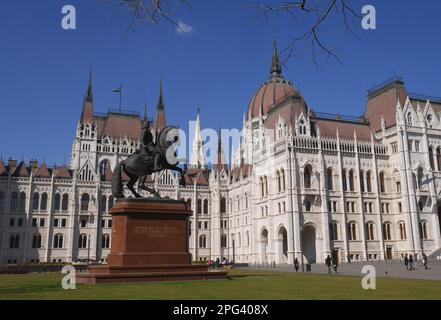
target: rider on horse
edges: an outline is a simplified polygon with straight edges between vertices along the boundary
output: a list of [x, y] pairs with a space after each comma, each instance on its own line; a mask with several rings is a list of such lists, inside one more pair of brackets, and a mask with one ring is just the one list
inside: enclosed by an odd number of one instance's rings
[[153, 136], [150, 130], [150, 125], [149, 121], [146, 121], [143, 126], [143, 130], [141, 138], [141, 145], [139, 149], [135, 151], [135, 154], [139, 154], [146, 155], [150, 156], [154, 158], [154, 164], [153, 171], [155, 172], [160, 170], [159, 162], [161, 154], [160, 153], [156, 145], [153, 140]]

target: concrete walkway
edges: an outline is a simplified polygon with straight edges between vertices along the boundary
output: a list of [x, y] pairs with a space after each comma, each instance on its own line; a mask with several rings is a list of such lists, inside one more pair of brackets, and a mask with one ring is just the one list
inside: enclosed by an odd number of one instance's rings
[[[424, 269], [424, 266], [419, 262], [416, 270], [409, 271], [405, 269], [404, 263], [400, 261], [392, 262], [373, 261], [371, 262], [356, 262], [348, 264], [348, 263], [341, 264], [338, 269], [338, 275], [346, 275], [363, 276], [361, 271], [364, 265], [371, 265], [375, 267], [377, 275], [377, 277], [385, 277], [409, 279], [432, 280], [437, 280], [441, 281], [441, 261], [431, 262], [427, 265], [429, 269]], [[259, 267], [251, 265], [250, 266], [242, 269], [247, 269], [278, 272], [295, 272], [293, 265], [278, 265], [274, 268], [270, 267]], [[323, 264], [313, 264], [311, 267], [311, 273], [322, 274], [327, 274], [328, 270], [327, 266]], [[301, 264], [298, 272], [302, 271]], [[305, 266], [305, 274], [306, 272], [306, 264]], [[335, 274], [333, 269], [332, 268], [333, 274]]]

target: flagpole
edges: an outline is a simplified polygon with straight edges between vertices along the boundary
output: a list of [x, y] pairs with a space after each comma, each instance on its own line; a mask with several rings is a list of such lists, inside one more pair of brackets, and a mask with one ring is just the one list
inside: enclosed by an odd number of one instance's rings
[[120, 91], [119, 89], [120, 93], [119, 91], [120, 95], [119, 107], [119, 111], [121, 114], [122, 99], [122, 84], [120, 84]]

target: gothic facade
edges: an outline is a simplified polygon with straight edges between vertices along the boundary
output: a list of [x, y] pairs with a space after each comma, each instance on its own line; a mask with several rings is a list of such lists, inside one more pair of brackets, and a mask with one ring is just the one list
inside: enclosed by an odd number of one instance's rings
[[[440, 224], [441, 176], [441, 99], [409, 94], [401, 78], [394, 78], [368, 91], [364, 116], [353, 118], [314, 112], [291, 82], [283, 77], [275, 43], [269, 76], [253, 96], [244, 117], [241, 143], [227, 164], [220, 139], [215, 163], [207, 164], [198, 113], [189, 168], [185, 177], [186, 187], [179, 186], [177, 177], [169, 172], [150, 177], [147, 182], [155, 186], [162, 195], [188, 202], [193, 210], [189, 232], [191, 252], [194, 260], [211, 259], [226, 257], [237, 262], [263, 263], [267, 262], [292, 263], [297, 258], [312, 263], [322, 263], [327, 255], [334, 255], [344, 262], [348, 259], [363, 260], [400, 259], [407, 253], [439, 255], [441, 246]], [[50, 168], [36, 162], [0, 161], [0, 263], [95, 261], [105, 261], [111, 245], [111, 217], [108, 213], [114, 203], [110, 190], [112, 171], [116, 164], [138, 149], [143, 119], [136, 113], [112, 112], [102, 115], [94, 113], [92, 83], [90, 78], [72, 148], [70, 165]], [[161, 85], [153, 132], [165, 127], [166, 119]]]

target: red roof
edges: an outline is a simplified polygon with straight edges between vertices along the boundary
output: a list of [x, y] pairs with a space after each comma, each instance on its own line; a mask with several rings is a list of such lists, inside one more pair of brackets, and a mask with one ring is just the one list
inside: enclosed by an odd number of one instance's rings
[[57, 178], [66, 179], [71, 179], [72, 177], [72, 176], [69, 170], [63, 165], [62, 167], [58, 168], [58, 169], [55, 174], [56, 179]]
[[206, 175], [207, 173], [205, 170], [197, 168], [191, 168], [189, 169], [188, 169], [184, 177], [186, 182], [186, 184], [191, 185], [195, 184], [201, 186], [208, 186], [209, 184], [208, 179]]
[[166, 127], [166, 118], [165, 113], [163, 108], [158, 108], [157, 111], [156, 115], [155, 128], [156, 131], [159, 132]]
[[381, 88], [369, 96], [366, 105], [365, 117], [370, 121], [370, 125], [375, 132], [381, 130], [381, 120], [383, 116], [385, 122], [386, 128], [396, 124], [396, 114], [397, 100], [403, 106], [407, 98], [407, 93], [403, 83], [391, 83], [382, 88]]
[[20, 163], [15, 170], [13, 174], [13, 176], [20, 177], [27, 177], [29, 176], [29, 172], [26, 166], [24, 161], [21, 161]]
[[35, 177], [50, 178], [51, 176], [51, 175], [45, 163], [43, 163], [38, 169], [36, 173], [35, 172]]
[[6, 169], [2, 160], [0, 158], [0, 175], [6, 175], [7, 173]]
[[262, 108], [263, 114], [267, 114], [270, 109], [287, 98], [291, 96], [301, 96], [298, 90], [294, 88], [290, 82], [281, 78], [273, 78], [263, 84], [252, 98], [248, 108], [248, 117], [254, 118], [260, 116]]
[[336, 133], [338, 129], [340, 139], [354, 140], [354, 131], [357, 136], [357, 140], [364, 141], [371, 141], [371, 129], [368, 123], [363, 123], [347, 122], [343, 121], [317, 118], [313, 118], [313, 122], [320, 131], [320, 136], [323, 137], [335, 138], [337, 137]]
[[82, 123], [91, 123], [93, 119], [93, 106], [92, 102], [88, 101], [85, 100], [84, 102], [82, 115], [81, 118]]
[[141, 135], [142, 129], [141, 119], [137, 116], [126, 115], [124, 114], [109, 113], [106, 120], [97, 122], [98, 132], [99, 136], [105, 136], [121, 138], [125, 137], [133, 139], [139, 139]]
[[[269, 129], [276, 129], [277, 124], [279, 120], [279, 117], [287, 121], [287, 125], [294, 127], [296, 117], [297, 117], [302, 113], [306, 115], [308, 109], [303, 99], [294, 99], [292, 100], [286, 100], [285, 103], [281, 104], [274, 108], [269, 112], [267, 120], [265, 122], [265, 127]], [[275, 134], [275, 131], [272, 132]]]

